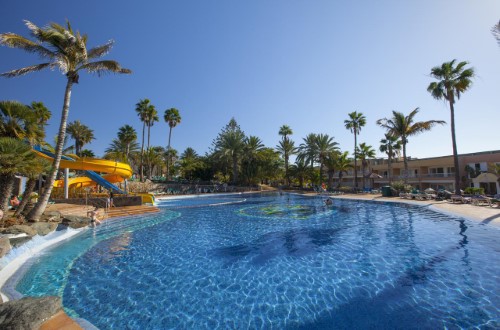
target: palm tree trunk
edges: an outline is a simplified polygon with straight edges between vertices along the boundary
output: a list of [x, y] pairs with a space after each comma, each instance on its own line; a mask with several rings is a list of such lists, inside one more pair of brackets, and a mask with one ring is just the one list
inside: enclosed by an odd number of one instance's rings
[[29, 178], [28, 182], [26, 184], [25, 190], [23, 194], [21, 202], [16, 211], [14, 215], [19, 216], [24, 210], [31, 198], [31, 194], [34, 190], [37, 180], [38, 179], [33, 178]]
[[152, 176], [151, 169], [150, 144], [150, 125], [148, 125], [148, 135], [147, 148], [148, 158], [147, 156], [148, 172], [148, 177], [151, 181], [151, 174]]
[[392, 173], [391, 175], [392, 169], [392, 152], [389, 148], [388, 163], [388, 176], [389, 182], [391, 185], [392, 181]]
[[236, 185], [238, 181], [238, 175], [237, 160], [237, 156], [235, 155], [233, 155], [233, 185]]
[[172, 127], [170, 127], [169, 132], [168, 144], [167, 151], [167, 155], [166, 172], [166, 178], [168, 181], [170, 176], [169, 174], [170, 166], [169, 168], [170, 160], [170, 155], [171, 137]]
[[37, 203], [27, 216], [28, 221], [38, 222], [48, 203], [59, 168], [62, 154], [67, 123], [67, 119], [69, 114], [70, 101], [71, 97], [71, 91], [74, 77], [69, 75], [65, 91], [64, 100], [60, 125], [58, 134], [58, 138], [55, 153], [55, 155], [48, 178], [45, 184], [45, 189]]
[[10, 197], [12, 193], [15, 181], [15, 176], [13, 175], [3, 175], [1, 176], [0, 177], [0, 209], [4, 211], [7, 211], [9, 203]]
[[288, 187], [290, 186], [290, 182], [288, 172], [288, 165], [289, 159], [288, 152], [285, 152], [284, 159], [285, 157], [285, 180]]
[[365, 171], [366, 167], [365, 162], [366, 161], [362, 160], [362, 177], [363, 189], [364, 189], [366, 185], [365, 178]]
[[[460, 195], [460, 180], [459, 165], [457, 147], [456, 143], [455, 128], [454, 110], [453, 101], [449, 102], [450, 106], [450, 110], [451, 120], [450, 118], [451, 125], [452, 143], [455, 172], [455, 194]], [[452, 100], [449, 96], [448, 100]], [[447, 94], [450, 96], [450, 93]]]
[[355, 129], [354, 134], [354, 140], [355, 144], [354, 153], [354, 188], [356, 188], [356, 190], [358, 186], [357, 175], [357, 133]]
[[406, 154], [406, 137], [404, 136], [402, 138], [403, 148], [404, 170], [405, 168], [404, 179], [404, 183], [407, 184], [408, 182], [408, 164]]
[[141, 155], [140, 160], [140, 179], [142, 183], [144, 180], [144, 168], [143, 164], [144, 150], [145, 132], [145, 121], [143, 122], [142, 139]]

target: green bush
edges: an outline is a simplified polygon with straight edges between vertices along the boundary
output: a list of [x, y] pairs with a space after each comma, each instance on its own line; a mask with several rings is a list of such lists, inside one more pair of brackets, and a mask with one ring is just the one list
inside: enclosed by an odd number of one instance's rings
[[413, 188], [412, 186], [404, 183], [404, 181], [400, 180], [402, 181], [398, 181], [392, 182], [391, 187], [395, 190], [399, 192], [410, 192]]
[[483, 195], [484, 193], [484, 188], [468, 187], [464, 190], [465, 195], [466, 194], [475, 195]]

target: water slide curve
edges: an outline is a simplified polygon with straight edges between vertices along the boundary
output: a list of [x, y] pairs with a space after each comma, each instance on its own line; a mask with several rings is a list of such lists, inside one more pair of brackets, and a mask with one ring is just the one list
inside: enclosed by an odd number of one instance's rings
[[[71, 178], [69, 182], [69, 186], [74, 186], [78, 185], [83, 187], [98, 184], [109, 190], [112, 190], [117, 193], [121, 194], [125, 194], [125, 191], [124, 191], [112, 183], [121, 182], [131, 177], [133, 173], [131, 167], [127, 164], [110, 160], [99, 159], [95, 158], [81, 158], [75, 155], [68, 156], [64, 154], [61, 159], [60, 168], [65, 168], [84, 171], [86, 177]], [[34, 150], [38, 155], [52, 161], [55, 156], [53, 153], [39, 146], [35, 146]], [[63, 180], [57, 180], [53, 185], [57, 187], [61, 187], [64, 185]], [[103, 176], [100, 175], [95, 172], [107, 173]]]

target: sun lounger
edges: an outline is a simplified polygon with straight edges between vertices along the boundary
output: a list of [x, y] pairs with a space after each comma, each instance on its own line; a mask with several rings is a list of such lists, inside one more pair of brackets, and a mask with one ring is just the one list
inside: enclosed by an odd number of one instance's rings
[[470, 197], [464, 197], [460, 195], [452, 195], [451, 198], [452, 203], [459, 202], [464, 204], [472, 202]]
[[491, 201], [491, 199], [487, 197], [483, 196], [476, 196], [472, 197], [472, 204], [477, 205], [485, 205], [492, 206]]

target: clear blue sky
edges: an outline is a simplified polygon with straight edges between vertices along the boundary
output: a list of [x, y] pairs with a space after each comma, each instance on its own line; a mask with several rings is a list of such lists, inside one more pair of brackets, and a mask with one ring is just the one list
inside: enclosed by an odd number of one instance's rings
[[[259, 136], [267, 147], [275, 147], [279, 141], [278, 130], [285, 123], [293, 129], [296, 146], [308, 133], [324, 133], [333, 136], [343, 150], [353, 151], [353, 136], [342, 124], [350, 111], [363, 112], [368, 120], [357, 141], [373, 145], [377, 150], [384, 131], [374, 123], [378, 119], [390, 116], [392, 109], [406, 113], [420, 106], [417, 120], [439, 119], [449, 121], [448, 105], [432, 98], [426, 89], [432, 80], [429, 76], [431, 68], [453, 59], [469, 61], [478, 75], [471, 89], [456, 104], [456, 128], [459, 153], [500, 149], [499, 119], [500, 97], [500, 48], [489, 30], [500, 20], [500, 0], [328, 1], [266, 0], [244, 1], [33, 1], [3, 1], [0, 31], [28, 35], [22, 20], [27, 19], [40, 26], [69, 19], [73, 28], [89, 35], [88, 47], [94, 47], [114, 38], [115, 46], [106, 59], [114, 59], [133, 71], [132, 75], [96, 77], [84, 73], [73, 90], [69, 121], [78, 120], [94, 129], [96, 140], [86, 147], [101, 156], [122, 125], [129, 124], [136, 128], [140, 137], [142, 126], [133, 108], [140, 99], [149, 98], [156, 107], [162, 120], [151, 128], [152, 145], [167, 146], [168, 126], [163, 120], [164, 110], [176, 106], [180, 111], [183, 121], [173, 130], [172, 147], [182, 152], [186, 147], [192, 147], [201, 155], [205, 154], [219, 131], [233, 116], [246, 134]], [[41, 101], [54, 113], [47, 131], [51, 141], [58, 128], [66, 78], [57, 71], [47, 71], [12, 79], [0, 78], [0, 100]], [[452, 154], [450, 126], [446, 125], [410, 139], [407, 155], [420, 158]], [[0, 73], [40, 62], [37, 56], [18, 50], [0, 46]]]

